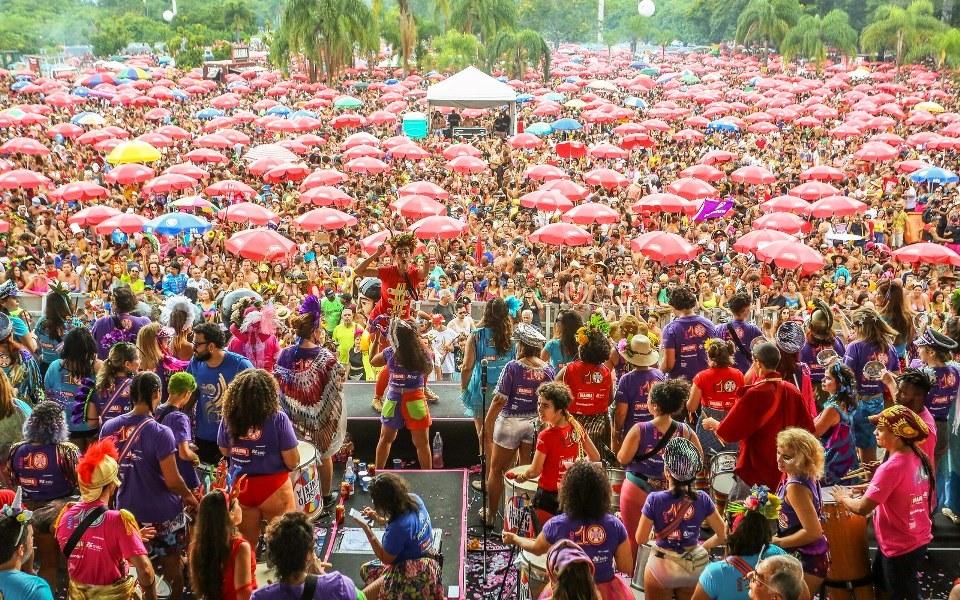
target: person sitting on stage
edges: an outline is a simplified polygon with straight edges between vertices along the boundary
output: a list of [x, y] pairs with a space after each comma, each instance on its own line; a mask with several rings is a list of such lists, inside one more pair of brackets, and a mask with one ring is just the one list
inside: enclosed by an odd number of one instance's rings
[[750, 600], [804, 600], [810, 597], [810, 593], [804, 582], [802, 566], [799, 560], [787, 553], [766, 558], [757, 564], [756, 568], [750, 575], [749, 596]]
[[[83, 454], [77, 467], [77, 476], [80, 489], [81, 502], [68, 504], [57, 518], [55, 526], [56, 536], [67, 562], [70, 598], [113, 598], [128, 600], [135, 597], [138, 582], [146, 600], [156, 600], [155, 574], [143, 542], [154, 534], [153, 529], [140, 530], [134, 515], [126, 510], [108, 510], [107, 506], [120, 485], [118, 455], [113, 438], [93, 442]], [[128, 564], [136, 568], [137, 578], [128, 575]]]
[[715, 326], [708, 318], [693, 314], [698, 302], [695, 294], [689, 287], [676, 287], [670, 295], [669, 303], [673, 310], [675, 318], [663, 329], [661, 344], [662, 354], [660, 370], [670, 379], [684, 377], [689, 381], [708, 366], [708, 360], [704, 342], [713, 335]]
[[[293, 512], [285, 515], [271, 524], [266, 531], [266, 550], [268, 562], [274, 567], [278, 581], [255, 591], [251, 600], [366, 600], [365, 594], [357, 588], [350, 578], [339, 572], [326, 572], [332, 565], [318, 561], [315, 551], [314, 526], [305, 513]], [[314, 589], [311, 594], [308, 588]]]
[[744, 499], [753, 485], [765, 485], [771, 489], [777, 488], [781, 475], [776, 464], [776, 434], [789, 427], [801, 427], [810, 431], [814, 430], [812, 418], [805, 407], [799, 390], [791, 383], [782, 380], [776, 370], [780, 361], [780, 351], [774, 343], [766, 342], [757, 345], [753, 350], [754, 362], [759, 374], [759, 382], [741, 389], [738, 399], [721, 423], [707, 417], [702, 423], [704, 429], [715, 431], [718, 438], [723, 443], [740, 442], [739, 453], [735, 473], [737, 481], [730, 495], [730, 500]]
[[931, 516], [935, 500], [935, 487], [931, 463], [926, 454], [917, 448], [917, 444], [930, 435], [930, 430], [915, 412], [903, 405], [893, 405], [872, 417], [877, 445], [886, 450], [886, 459], [877, 467], [862, 497], [852, 497], [846, 488], [834, 488], [834, 496], [851, 512], [866, 516], [873, 512], [873, 524], [879, 547], [873, 566], [874, 582], [880, 590], [886, 592], [892, 600], [904, 600], [921, 598], [920, 579], [920, 566], [932, 537]]
[[631, 599], [632, 595], [626, 582], [617, 575], [615, 571], [628, 572], [632, 570], [633, 560], [626, 527], [617, 517], [609, 513], [611, 489], [606, 473], [598, 464], [578, 460], [570, 466], [563, 477], [560, 493], [560, 502], [563, 512], [547, 521], [536, 539], [523, 538], [506, 531], [501, 535], [505, 544], [513, 544], [526, 551], [536, 555], [542, 555], [554, 544], [563, 539], [569, 539], [579, 544], [594, 563], [594, 580], [604, 600]]
[[824, 454], [818, 439], [808, 431], [797, 428], [789, 428], [777, 435], [777, 466], [785, 476], [777, 492], [781, 500], [781, 511], [778, 523], [778, 534], [772, 539], [773, 543], [794, 553], [803, 565], [805, 581], [809, 589], [818, 591], [827, 574], [828, 560], [828, 544], [820, 522], [823, 506], [820, 486], [818, 481], [823, 474]]
[[771, 543], [772, 533], [771, 522], [777, 520], [780, 508], [779, 498], [763, 487], [751, 489], [751, 495], [743, 502], [732, 503], [727, 509], [727, 514], [733, 516], [732, 523], [728, 529], [725, 559], [709, 563], [700, 575], [692, 600], [748, 600], [749, 576], [764, 557], [785, 554], [784, 550]]
[[[368, 600], [443, 600], [445, 596], [441, 580], [440, 564], [433, 552], [433, 531], [430, 516], [421, 498], [410, 492], [406, 481], [394, 473], [380, 473], [370, 482], [369, 491], [373, 507], [363, 507], [364, 519], [355, 519], [365, 533], [377, 559], [361, 566], [361, 577], [366, 585], [363, 592]], [[370, 523], [386, 527], [381, 542], [372, 531]]]
[[[635, 533], [636, 542], [652, 545], [643, 576], [646, 599], [656, 600], [673, 598], [675, 592], [682, 597], [689, 597], [695, 589], [700, 573], [709, 561], [709, 549], [725, 542], [725, 529], [724, 522], [713, 501], [705, 491], [692, 489], [693, 482], [702, 468], [701, 452], [691, 440], [674, 436], [663, 449], [664, 474], [669, 486], [667, 490], [653, 492], [647, 496], [640, 521]], [[715, 534], [701, 544], [699, 540], [700, 528], [705, 521]]]
[[345, 369], [331, 352], [322, 346], [323, 327], [320, 305], [315, 296], [309, 294], [302, 303], [298, 314], [290, 319], [292, 329], [296, 332], [298, 342], [282, 350], [272, 370], [279, 384], [281, 406], [292, 419], [295, 430], [316, 447], [320, 463], [319, 470], [320, 487], [325, 506], [332, 506], [333, 456], [340, 451], [346, 438], [347, 414], [343, 406], [342, 386], [345, 378]]
[[234, 479], [231, 490], [218, 487], [228, 485], [226, 481], [214, 482], [214, 488], [204, 496], [200, 502], [189, 555], [190, 580], [193, 593], [200, 598], [217, 598], [221, 600], [248, 600], [257, 586], [255, 575], [256, 561], [254, 549], [237, 530], [242, 518], [242, 510], [237, 497], [237, 488], [243, 485], [245, 478]]
[[[0, 512], [0, 597], [21, 600], [53, 600], [51, 586], [43, 579], [20, 569], [30, 559], [33, 552], [34, 528], [32, 522], [33, 512], [22, 507], [22, 496], [17, 493], [12, 504], [4, 505]], [[56, 560], [54, 560], [54, 573], [56, 566]]]
[[504, 474], [511, 465], [516, 464], [519, 448], [519, 464], [529, 464], [536, 436], [534, 425], [536, 415], [537, 389], [541, 384], [552, 380], [555, 375], [554, 369], [539, 356], [546, 338], [535, 326], [521, 323], [517, 325], [514, 331], [517, 358], [507, 364], [499, 381], [484, 425], [485, 430], [493, 432], [493, 450], [488, 469], [487, 484], [487, 515], [480, 515], [486, 523], [491, 524], [502, 496]]
[[[647, 496], [650, 492], [668, 489], [664, 475], [663, 460], [663, 447], [674, 437], [689, 438], [700, 449], [700, 444], [695, 433], [687, 424], [674, 420], [671, 416], [680, 410], [689, 394], [690, 385], [684, 379], [675, 379], [655, 384], [651, 389], [647, 406], [653, 416], [652, 420], [635, 424], [627, 434], [616, 457], [626, 470], [626, 477], [622, 485], [619, 510], [628, 531], [636, 531]], [[631, 551], [636, 554], [638, 543], [631, 537]]]
[[547, 551], [546, 566], [549, 583], [553, 598], [557, 600], [600, 600], [601, 596], [594, 579], [595, 567], [594, 563], [581, 547], [569, 539], [561, 539]]
[[227, 389], [224, 400], [223, 417], [218, 436], [218, 444], [223, 455], [229, 457], [230, 468], [237, 471], [237, 476], [246, 475], [246, 485], [239, 488], [238, 499], [242, 508], [242, 521], [239, 526], [240, 531], [252, 546], [259, 542], [261, 521], [270, 522], [287, 512], [295, 510], [296, 502], [289, 474], [300, 465], [298, 441], [289, 418], [280, 408], [277, 381], [266, 371], [259, 369], [249, 369], [237, 375]]
[[376, 450], [375, 463], [378, 470], [384, 467], [389, 456], [392, 445], [400, 429], [406, 427], [410, 432], [421, 469], [432, 469], [432, 454], [429, 441], [429, 429], [432, 423], [424, 389], [425, 382], [433, 368], [432, 362], [414, 324], [398, 318], [391, 320], [389, 328], [390, 345], [371, 359], [371, 364], [376, 367], [385, 366], [389, 374], [389, 385], [381, 414], [381, 428]]
[[815, 419], [815, 434], [823, 445], [825, 457], [824, 474], [822, 482], [825, 486], [838, 485], [845, 481], [846, 474], [858, 467], [859, 463], [853, 439], [852, 422], [852, 412], [856, 406], [856, 377], [852, 370], [841, 362], [838, 358], [822, 372], [822, 389], [828, 396], [821, 411]]
[[743, 373], [734, 366], [733, 358], [736, 351], [734, 343], [728, 340], [712, 338], [705, 342], [709, 363], [709, 368], [699, 373], [693, 378], [689, 398], [686, 403], [687, 414], [695, 419], [697, 436], [703, 448], [706, 464], [716, 453], [736, 451], [736, 444], [721, 444], [714, 433], [703, 428], [702, 423], [705, 418], [711, 418], [722, 421], [735, 402], [738, 393], [744, 384]]
[[532, 503], [537, 512], [538, 522], [542, 524], [549, 518], [559, 513], [558, 487], [565, 468], [564, 463], [585, 456], [594, 461], [599, 460], [599, 453], [582, 427], [568, 412], [568, 407], [572, 401], [572, 395], [569, 388], [561, 382], [548, 382], [540, 386], [537, 391], [537, 408], [539, 420], [546, 426], [538, 435], [532, 464], [524, 472], [517, 474], [516, 481], [521, 482], [539, 477], [537, 490]]

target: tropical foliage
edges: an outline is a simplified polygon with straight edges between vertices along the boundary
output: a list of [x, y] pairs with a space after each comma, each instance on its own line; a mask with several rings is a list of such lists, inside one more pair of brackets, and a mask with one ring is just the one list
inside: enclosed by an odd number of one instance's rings
[[772, 48], [778, 46], [792, 26], [796, 24], [801, 14], [802, 10], [797, 0], [751, 0], [738, 17], [735, 35], [735, 42], [742, 44], [758, 43], [764, 48]]
[[311, 81], [317, 80], [322, 75], [333, 77], [352, 64], [357, 50], [374, 45], [380, 40], [371, 40], [369, 25], [371, 18], [370, 10], [363, 0], [289, 0], [284, 10], [271, 52], [271, 58], [280, 66], [289, 66], [292, 54], [303, 55]]
[[430, 50], [423, 58], [423, 65], [427, 68], [442, 71], [450, 70], [455, 72], [468, 66], [477, 64], [480, 60], [480, 44], [476, 37], [471, 34], [450, 30], [444, 34], [433, 38]]
[[863, 31], [860, 39], [862, 50], [869, 52], [892, 52], [898, 64], [910, 59], [923, 58], [929, 48], [928, 39], [941, 32], [945, 26], [933, 14], [933, 6], [929, 0], [914, 0], [905, 8], [894, 5], [884, 5], [877, 10], [874, 20]]
[[840, 9], [833, 9], [823, 19], [818, 15], [804, 15], [795, 26], [788, 31], [783, 40], [780, 49], [785, 60], [790, 61], [798, 57], [812, 60], [819, 72], [826, 60], [828, 51], [832, 50], [844, 57], [854, 57], [857, 52], [857, 33], [850, 24], [848, 15]]
[[488, 64], [502, 63], [511, 78], [522, 78], [528, 66], [533, 67], [541, 67], [544, 78], [549, 78], [550, 60], [550, 49], [539, 33], [530, 29], [524, 29], [519, 31], [509, 30], [499, 31], [488, 45]]

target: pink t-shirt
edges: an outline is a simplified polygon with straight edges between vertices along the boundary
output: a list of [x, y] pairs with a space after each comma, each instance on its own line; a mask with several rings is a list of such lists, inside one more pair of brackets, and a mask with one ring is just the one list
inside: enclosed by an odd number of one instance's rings
[[[92, 524], [83, 535], [68, 560], [68, 571], [70, 578], [79, 583], [91, 585], [110, 585], [127, 574], [127, 567], [124, 560], [137, 555], [146, 555], [147, 552], [136, 528], [128, 529], [119, 511], [108, 510], [103, 516]], [[80, 502], [70, 507], [62, 514], [56, 532], [57, 541], [62, 549], [85, 516], [94, 508], [103, 503], [95, 502]]]
[[929, 430], [929, 434], [927, 438], [919, 444], [919, 448], [928, 458], [935, 475], [936, 470], [935, 451], [937, 440], [937, 432], [935, 419], [925, 406], [919, 414], [922, 420], [927, 426]]
[[929, 479], [922, 469], [921, 460], [910, 450], [894, 453], [891, 458], [879, 466], [868, 487], [865, 496], [878, 504], [874, 514], [874, 528], [881, 552], [887, 557], [901, 556], [929, 543], [932, 538], [929, 499]]

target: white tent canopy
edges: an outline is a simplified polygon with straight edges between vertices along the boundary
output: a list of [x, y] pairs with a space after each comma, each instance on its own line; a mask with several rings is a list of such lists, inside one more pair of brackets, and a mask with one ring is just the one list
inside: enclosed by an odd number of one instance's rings
[[427, 91], [427, 101], [430, 106], [440, 106], [453, 107], [461, 109], [470, 108], [487, 108], [508, 105], [511, 119], [511, 132], [516, 132], [516, 103], [517, 93], [513, 88], [470, 65], [458, 73], [429, 87]]

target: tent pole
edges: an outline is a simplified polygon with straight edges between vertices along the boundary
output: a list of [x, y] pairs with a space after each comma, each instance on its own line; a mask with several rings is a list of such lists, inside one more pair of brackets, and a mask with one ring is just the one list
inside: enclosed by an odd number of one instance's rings
[[516, 100], [509, 103], [510, 125], [510, 132], [511, 136], [512, 136], [517, 134], [517, 104]]

